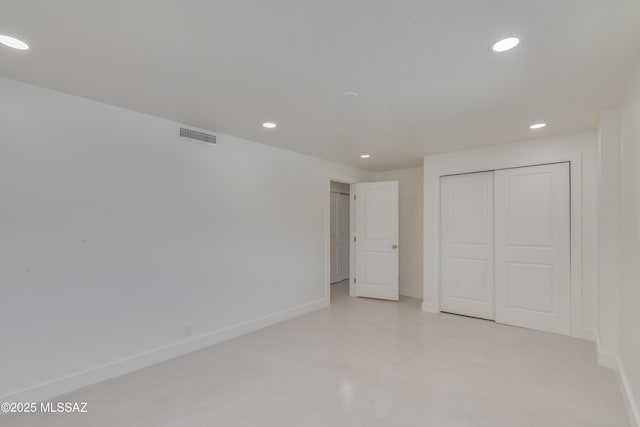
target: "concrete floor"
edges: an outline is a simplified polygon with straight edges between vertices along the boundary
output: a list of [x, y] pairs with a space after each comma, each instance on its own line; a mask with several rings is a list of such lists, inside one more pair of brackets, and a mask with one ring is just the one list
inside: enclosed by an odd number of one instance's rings
[[0, 417], [0, 425], [8, 427], [26, 426], [69, 427], [127, 426], [152, 427], [175, 426], [276, 426], [280, 427], [349, 426], [463, 426], [608, 427], [628, 425], [622, 398], [614, 371], [597, 366], [593, 343], [552, 334], [499, 325], [492, 322], [444, 314], [428, 314], [420, 311], [420, 301], [404, 297], [399, 303], [347, 297], [347, 283], [332, 285], [332, 303], [329, 307], [160, 364], [71, 393], [58, 401], [87, 401], [89, 414], [53, 415], [16, 415]]

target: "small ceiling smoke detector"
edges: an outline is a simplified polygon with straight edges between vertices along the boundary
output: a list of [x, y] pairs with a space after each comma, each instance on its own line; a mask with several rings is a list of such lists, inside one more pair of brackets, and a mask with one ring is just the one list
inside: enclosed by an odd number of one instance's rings
[[339, 96], [342, 101], [348, 101], [353, 99], [357, 97], [359, 95], [355, 92], [354, 92], [348, 91], [350, 92], [345, 92]]
[[361, 153], [360, 158], [364, 159], [368, 159], [372, 156], [369, 154], [362, 154]]
[[262, 124], [263, 127], [269, 129], [273, 129], [277, 127], [276, 123], [270, 122], [266, 122]]
[[530, 126], [529, 128], [533, 130], [538, 129], [540, 129], [546, 127], [546, 124], [544, 123], [538, 123]]
[[514, 48], [519, 44], [520, 40], [516, 37], [509, 37], [501, 40], [492, 45], [491, 50], [498, 53], [508, 51]]
[[29, 49], [29, 45], [23, 41], [13, 37], [5, 35], [0, 35], [0, 43], [6, 46], [19, 50], [27, 50]]

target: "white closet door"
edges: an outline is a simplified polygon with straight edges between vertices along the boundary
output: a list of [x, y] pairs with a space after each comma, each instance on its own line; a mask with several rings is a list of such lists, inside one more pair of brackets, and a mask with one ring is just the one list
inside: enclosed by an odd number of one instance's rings
[[349, 225], [350, 227], [350, 199], [349, 194], [340, 194], [338, 201], [338, 224], [339, 246], [338, 254], [339, 278], [340, 281], [349, 279], [349, 270], [350, 232]]
[[339, 250], [340, 248], [339, 244], [338, 223], [338, 217], [339, 193], [331, 192], [330, 217], [330, 281], [333, 283], [340, 281]]
[[441, 180], [441, 307], [442, 311], [488, 319], [495, 319], [494, 272], [494, 191], [493, 172], [486, 172], [444, 177]]
[[570, 334], [570, 196], [569, 163], [554, 164], [495, 171], [495, 196], [496, 320], [501, 323], [563, 334]]

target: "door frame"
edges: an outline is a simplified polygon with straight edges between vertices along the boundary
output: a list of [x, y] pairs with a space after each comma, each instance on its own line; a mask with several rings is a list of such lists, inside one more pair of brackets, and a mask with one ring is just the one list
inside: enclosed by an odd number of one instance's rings
[[439, 156], [425, 157], [424, 162], [424, 261], [423, 296], [422, 310], [436, 313], [440, 312], [440, 200], [440, 178], [444, 176], [530, 166], [542, 164], [570, 162], [570, 207], [571, 283], [570, 287], [571, 299], [571, 336], [592, 339], [582, 326], [582, 151], [577, 147], [560, 146], [550, 149], [531, 150], [518, 147], [519, 144], [511, 144], [507, 147], [491, 147], [487, 149], [472, 150]]

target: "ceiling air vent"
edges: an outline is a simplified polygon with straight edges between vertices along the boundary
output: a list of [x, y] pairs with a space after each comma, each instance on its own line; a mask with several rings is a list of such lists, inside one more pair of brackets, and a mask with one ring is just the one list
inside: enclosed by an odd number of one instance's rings
[[178, 126], [178, 135], [180, 138], [202, 142], [210, 144], [215, 146], [217, 144], [216, 139], [216, 135], [191, 128], [186, 127], [182, 126]]

